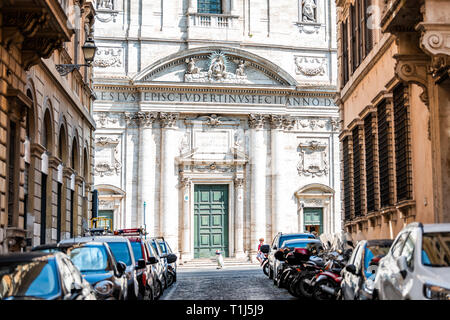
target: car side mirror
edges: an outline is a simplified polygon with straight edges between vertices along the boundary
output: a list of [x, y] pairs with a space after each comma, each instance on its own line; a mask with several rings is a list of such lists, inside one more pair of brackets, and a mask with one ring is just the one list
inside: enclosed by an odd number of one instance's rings
[[121, 277], [124, 273], [126, 269], [126, 264], [121, 261], [118, 261], [117, 264], [118, 277]]
[[146, 267], [146, 264], [144, 259], [138, 259], [137, 267], [138, 269], [142, 269]]
[[350, 264], [345, 267], [346, 271], [347, 271], [355, 275], [356, 275], [357, 271], [356, 273], [357, 269], [356, 271], [356, 266], [352, 264]]
[[167, 263], [172, 263], [176, 262], [177, 258], [178, 257], [174, 254], [168, 254], [166, 255], [167, 261]]
[[155, 257], [149, 257], [149, 264], [154, 264], [158, 262], [159, 260]]
[[407, 274], [407, 262], [406, 257], [402, 256], [399, 256], [396, 260], [397, 266], [399, 269], [400, 274], [401, 274], [403, 279], [405, 279]]

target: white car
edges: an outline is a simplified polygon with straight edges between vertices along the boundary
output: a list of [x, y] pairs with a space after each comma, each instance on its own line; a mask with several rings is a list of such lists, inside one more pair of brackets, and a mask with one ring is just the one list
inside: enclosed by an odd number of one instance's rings
[[386, 256], [380, 260], [374, 283], [374, 298], [382, 300], [450, 300], [450, 223], [440, 224], [423, 224], [415, 222], [408, 225], [400, 231]]

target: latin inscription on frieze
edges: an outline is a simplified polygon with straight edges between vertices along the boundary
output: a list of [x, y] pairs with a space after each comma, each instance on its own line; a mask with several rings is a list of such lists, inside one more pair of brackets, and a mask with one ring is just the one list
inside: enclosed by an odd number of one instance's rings
[[189, 103], [200, 104], [204, 103], [209, 104], [234, 104], [239, 105], [243, 104], [262, 105], [306, 106], [335, 106], [333, 99], [325, 97], [291, 96], [252, 94], [229, 94], [207, 93], [190, 93], [168, 92], [116, 92], [98, 91], [96, 94], [99, 101], [107, 101], [129, 103], [139, 102], [160, 103]]

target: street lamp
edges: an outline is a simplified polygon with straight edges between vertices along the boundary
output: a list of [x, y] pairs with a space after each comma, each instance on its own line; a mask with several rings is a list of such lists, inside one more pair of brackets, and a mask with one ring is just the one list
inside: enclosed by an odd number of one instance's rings
[[81, 66], [90, 66], [94, 59], [94, 58], [97, 48], [93, 39], [89, 37], [85, 42], [82, 48], [83, 53], [86, 64], [57, 64], [56, 67], [57, 70], [61, 76], [65, 76], [70, 73], [76, 69], [77, 69], [78, 71]]

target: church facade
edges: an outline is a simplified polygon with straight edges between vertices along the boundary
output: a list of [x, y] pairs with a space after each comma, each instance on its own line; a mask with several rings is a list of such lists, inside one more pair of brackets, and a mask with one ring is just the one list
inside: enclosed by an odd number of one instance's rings
[[319, 234], [333, 234], [341, 231], [339, 136], [339, 111], [333, 100], [336, 90], [335, 1], [319, 0], [291, 0], [276, 3], [269, 1], [226, 0], [147, 1], [97, 1], [95, 39], [98, 49], [94, 64], [96, 100], [93, 107], [96, 124], [94, 179], [99, 195], [99, 216], [111, 218], [114, 229], [144, 226], [151, 236], [164, 236], [174, 251], [184, 260], [211, 257], [218, 248], [228, 257], [254, 257], [259, 238], [263, 237], [269, 243], [277, 232], [315, 231]]

